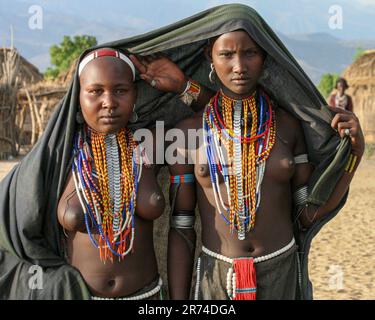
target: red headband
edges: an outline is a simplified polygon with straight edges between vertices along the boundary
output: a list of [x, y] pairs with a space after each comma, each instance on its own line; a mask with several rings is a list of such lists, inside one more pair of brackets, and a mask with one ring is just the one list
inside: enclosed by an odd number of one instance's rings
[[80, 76], [83, 70], [88, 63], [97, 58], [102, 57], [109, 56], [118, 58], [125, 62], [131, 68], [133, 75], [133, 82], [135, 79], [135, 67], [131, 60], [125, 55], [120, 52], [116, 50], [110, 49], [99, 49], [90, 53], [80, 62], [78, 71], [79, 75]]

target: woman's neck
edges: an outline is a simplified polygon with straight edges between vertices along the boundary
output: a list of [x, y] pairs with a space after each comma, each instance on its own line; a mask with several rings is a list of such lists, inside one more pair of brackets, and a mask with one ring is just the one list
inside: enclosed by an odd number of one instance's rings
[[252, 88], [248, 93], [239, 95], [234, 93], [226, 88], [224, 87], [220, 89], [222, 95], [229, 99], [238, 101], [239, 100], [246, 100], [251, 98], [256, 95], [257, 89], [257, 87]]
[[86, 125], [89, 132], [94, 133], [98, 135], [106, 137], [109, 136], [116, 136], [123, 130], [121, 129], [120, 131], [112, 133], [106, 132], [100, 132], [94, 129], [88, 125]]

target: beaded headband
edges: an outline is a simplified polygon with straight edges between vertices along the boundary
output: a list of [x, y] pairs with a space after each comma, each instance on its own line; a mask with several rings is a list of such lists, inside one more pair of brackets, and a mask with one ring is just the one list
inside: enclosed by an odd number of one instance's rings
[[80, 62], [78, 71], [79, 75], [80, 76], [83, 70], [86, 66], [88, 63], [97, 58], [106, 56], [110, 56], [118, 58], [125, 62], [131, 68], [133, 76], [133, 82], [135, 79], [135, 67], [131, 60], [125, 55], [118, 51], [111, 49], [99, 49], [90, 53]]

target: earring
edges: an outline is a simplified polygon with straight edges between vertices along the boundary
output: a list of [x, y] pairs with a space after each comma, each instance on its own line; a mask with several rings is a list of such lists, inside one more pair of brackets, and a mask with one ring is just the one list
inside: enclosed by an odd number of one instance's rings
[[76, 114], [76, 122], [80, 125], [84, 124], [84, 118], [81, 110], [80, 107]]
[[211, 72], [209, 74], [209, 79], [212, 84], [216, 83], [215, 82], [216, 74], [215, 68], [213, 63], [211, 63]]
[[130, 123], [134, 123], [137, 122], [138, 118], [138, 116], [135, 110], [136, 109], [136, 105], [134, 105], [132, 114], [129, 120]]

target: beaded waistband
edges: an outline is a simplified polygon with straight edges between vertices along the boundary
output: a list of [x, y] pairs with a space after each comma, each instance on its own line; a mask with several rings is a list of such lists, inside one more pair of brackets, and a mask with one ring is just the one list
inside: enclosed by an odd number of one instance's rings
[[[257, 257], [253, 259], [254, 263], [257, 263], [269, 260], [284, 253], [290, 249], [295, 245], [295, 239], [293, 238], [290, 243], [278, 250], [269, 254], [263, 256]], [[202, 251], [206, 254], [219, 260], [233, 264], [234, 259], [225, 256], [214, 252], [210, 250], [203, 246], [202, 247]], [[243, 257], [246, 258], [252, 258], [250, 257]]]
[[[238, 276], [235, 272], [235, 263], [242, 260], [252, 260], [251, 264], [253, 267], [253, 264], [269, 260], [278, 256], [286, 252], [292, 248], [295, 244], [295, 239], [293, 238], [290, 243], [278, 250], [269, 254], [255, 258], [249, 257], [232, 258], [213, 252], [202, 245], [202, 250], [205, 254], [214, 258], [231, 264], [228, 270], [227, 275], [227, 281], [226, 288], [228, 296], [231, 300], [236, 299], [236, 295], [244, 293], [243, 289], [248, 293], [253, 293], [255, 299], [256, 286], [249, 288], [244, 289], [238, 286], [237, 280]], [[199, 296], [200, 280], [201, 257], [199, 257], [197, 263], [197, 278], [194, 297], [195, 300], [198, 300]], [[253, 268], [251, 268], [251, 272], [255, 272]], [[254, 279], [256, 278], [254, 273]], [[252, 281], [255, 283], [257, 281]]]
[[162, 279], [160, 276], [158, 282], [157, 286], [149, 291], [139, 295], [127, 297], [120, 297], [108, 298], [92, 296], [91, 299], [94, 300], [144, 300], [154, 295], [160, 291], [162, 287], [163, 283]]

